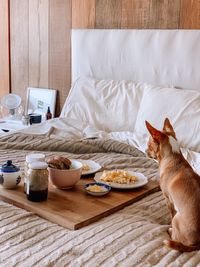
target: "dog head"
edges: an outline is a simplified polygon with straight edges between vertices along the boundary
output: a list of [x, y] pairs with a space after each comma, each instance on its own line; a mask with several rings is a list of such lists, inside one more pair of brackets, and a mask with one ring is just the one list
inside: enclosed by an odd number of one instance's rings
[[166, 118], [164, 122], [163, 129], [164, 130], [160, 131], [153, 127], [150, 123], [146, 121], [146, 126], [150, 134], [150, 137], [148, 143], [148, 147], [146, 151], [147, 155], [152, 158], [160, 160], [163, 157], [170, 153], [180, 153], [180, 148], [178, 144], [174, 130], [168, 118]]

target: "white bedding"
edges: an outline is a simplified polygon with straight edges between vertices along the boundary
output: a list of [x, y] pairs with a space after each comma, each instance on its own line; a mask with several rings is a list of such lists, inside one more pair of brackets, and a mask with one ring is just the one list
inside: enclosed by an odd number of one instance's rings
[[130, 81], [99, 80], [87, 77], [84, 77], [77, 79], [72, 87], [69, 95], [67, 98], [61, 113], [61, 117], [68, 117], [81, 120], [86, 122], [90, 125], [100, 130], [107, 131], [133, 131], [134, 129], [140, 104], [144, 88], [145, 88], [147, 84]]
[[[112, 139], [124, 142], [132, 146], [134, 146], [141, 151], [145, 153], [147, 147], [148, 135], [141, 135], [136, 132], [126, 131], [107, 132], [105, 131], [99, 130], [87, 124], [82, 122], [82, 121], [69, 118], [56, 118], [51, 120], [38, 124], [16, 132], [17, 133], [19, 132], [28, 134], [41, 135], [49, 136], [50, 138], [63, 139], [61, 138], [70, 139], [76, 139], [99, 138], [105, 138]], [[192, 166], [196, 172], [200, 174], [200, 153], [190, 150], [186, 148], [181, 148], [182, 152], [184, 156]]]
[[190, 90], [184, 90], [180, 89], [163, 87], [164, 88], [149, 85], [149, 87], [145, 88], [137, 115], [137, 118], [134, 130], [138, 135], [147, 136], [148, 132], [145, 125], [145, 120], [149, 121], [153, 126], [161, 130], [163, 126], [163, 122], [166, 117], [169, 118], [175, 130], [177, 138], [181, 146], [195, 151], [200, 152], [200, 134], [199, 136], [200, 128], [200, 94], [198, 91]]

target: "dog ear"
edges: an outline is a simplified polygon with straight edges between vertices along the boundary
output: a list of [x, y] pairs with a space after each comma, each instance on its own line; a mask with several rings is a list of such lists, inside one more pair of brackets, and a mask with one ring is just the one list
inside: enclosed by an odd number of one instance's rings
[[164, 135], [162, 132], [156, 129], [147, 121], [145, 121], [146, 125], [147, 128], [152, 137], [156, 142], [160, 143], [161, 140]]
[[163, 131], [169, 133], [176, 139], [176, 135], [172, 125], [171, 124], [168, 118], [166, 118], [164, 122], [163, 129]]

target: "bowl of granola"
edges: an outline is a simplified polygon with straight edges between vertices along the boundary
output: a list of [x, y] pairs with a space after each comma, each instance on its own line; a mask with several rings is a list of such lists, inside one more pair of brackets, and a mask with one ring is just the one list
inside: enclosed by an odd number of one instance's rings
[[47, 161], [49, 167], [48, 168], [50, 181], [51, 181], [53, 185], [60, 189], [67, 189], [71, 188], [80, 180], [82, 171], [82, 163], [76, 160], [70, 160], [66, 158], [62, 157], [58, 157], [60, 158], [54, 158]]

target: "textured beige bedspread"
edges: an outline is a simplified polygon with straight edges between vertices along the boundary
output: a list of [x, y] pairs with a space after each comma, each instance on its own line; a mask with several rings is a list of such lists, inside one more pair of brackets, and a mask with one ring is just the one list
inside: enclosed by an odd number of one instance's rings
[[[23, 266], [27, 267], [32, 266], [58, 266], [56, 267], [69, 266], [75, 267], [82, 266], [135, 266], [139, 267], [152, 266], [186, 266], [191, 267], [200, 265], [200, 252], [196, 252], [180, 254], [163, 246], [162, 241], [169, 236], [166, 232], [169, 222], [169, 218], [164, 199], [161, 192], [157, 192], [95, 223], [76, 231], [72, 231], [59, 226], [42, 219], [31, 213], [0, 201], [0, 266]], [[157, 174], [157, 166], [155, 162], [147, 158], [140, 152], [136, 149], [125, 144], [119, 142], [108, 140], [86, 140], [84, 141], [65, 141], [63, 146], [68, 147], [70, 152], [44, 152], [48, 155], [60, 154], [75, 158], [94, 159], [107, 169], [118, 168], [129, 168], [145, 173], [148, 177], [155, 178]], [[13, 150], [0, 150], [0, 163], [3, 163], [7, 158], [13, 159], [15, 163], [23, 165], [24, 159], [28, 151], [18, 151], [13, 144]], [[31, 147], [37, 149], [34, 140]], [[38, 144], [44, 146], [45, 142]]]

